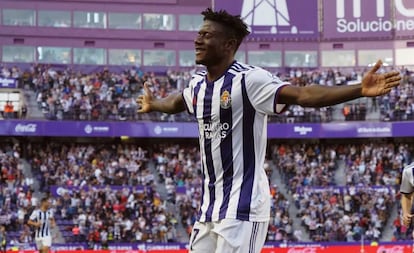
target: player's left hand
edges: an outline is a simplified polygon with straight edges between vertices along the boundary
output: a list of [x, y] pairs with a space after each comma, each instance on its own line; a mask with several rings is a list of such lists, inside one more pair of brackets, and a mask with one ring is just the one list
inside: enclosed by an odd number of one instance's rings
[[382, 65], [382, 61], [378, 60], [374, 67], [365, 75], [362, 81], [362, 96], [369, 97], [380, 96], [389, 93], [391, 89], [399, 85], [401, 80], [400, 72], [396, 71], [393, 71], [381, 74], [376, 72], [379, 70]]
[[[410, 226], [411, 221], [413, 217], [413, 214], [404, 214], [403, 213], [402, 218], [403, 225], [408, 226], [406, 227]], [[414, 234], [414, 231], [413, 232]]]

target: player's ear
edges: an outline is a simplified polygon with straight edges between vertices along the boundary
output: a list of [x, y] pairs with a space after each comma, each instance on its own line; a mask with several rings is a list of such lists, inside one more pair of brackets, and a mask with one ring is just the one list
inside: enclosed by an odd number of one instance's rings
[[235, 52], [237, 49], [237, 40], [234, 38], [230, 38], [226, 40], [224, 46], [225, 44], [225, 48], [231, 52]]

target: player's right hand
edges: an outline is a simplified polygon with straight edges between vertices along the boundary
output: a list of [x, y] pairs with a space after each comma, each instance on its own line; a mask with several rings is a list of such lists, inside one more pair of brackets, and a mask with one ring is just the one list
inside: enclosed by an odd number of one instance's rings
[[153, 99], [152, 93], [148, 86], [150, 85], [150, 83], [146, 81], [144, 84], [144, 94], [139, 96], [137, 99], [137, 103], [139, 107], [138, 112], [141, 113], [145, 113], [150, 112], [152, 111], [151, 107], [151, 103]]
[[408, 227], [409, 227], [411, 222], [412, 218], [414, 215], [410, 213], [406, 214], [403, 214], [402, 217], [403, 226], [404, 225]]

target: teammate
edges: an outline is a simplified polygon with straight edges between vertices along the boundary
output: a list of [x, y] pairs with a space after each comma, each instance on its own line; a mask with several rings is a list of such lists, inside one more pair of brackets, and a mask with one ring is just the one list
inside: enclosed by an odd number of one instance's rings
[[385, 94], [400, 83], [399, 72], [392, 72], [381, 74], [375, 73], [381, 66], [381, 60], [368, 72], [359, 85], [329, 87], [316, 85], [305, 87], [296, 87], [282, 81], [263, 69], [235, 61], [234, 56], [243, 39], [249, 34], [246, 24], [237, 16], [233, 16], [224, 11], [215, 12], [209, 8], [202, 12], [204, 22], [195, 39], [195, 53], [196, 63], [204, 65], [208, 71], [198, 73], [193, 76], [187, 88], [182, 93], [172, 94], [159, 100], [153, 97], [148, 83], [144, 84], [144, 95], [140, 96], [137, 101], [140, 106], [139, 112], [158, 111], [168, 113], [178, 113], [186, 110], [196, 118], [198, 123], [203, 177], [202, 190], [203, 194], [198, 219], [194, 225], [190, 241], [190, 252], [199, 253], [237, 253], [242, 252], [259, 253], [265, 242], [270, 214], [270, 191], [264, 165], [267, 137], [267, 116], [282, 113], [286, 106], [295, 104], [307, 107], [320, 107], [337, 104], [364, 96], [372, 97]]
[[50, 203], [48, 197], [43, 197], [40, 203], [40, 208], [33, 211], [28, 221], [28, 225], [35, 227], [35, 240], [36, 246], [40, 253], [49, 253], [49, 249], [52, 243], [52, 238], [51, 229], [55, 227], [55, 222], [53, 214], [49, 208]]
[[6, 253], [7, 249], [7, 234], [5, 228], [5, 226], [1, 225], [0, 226], [0, 249], [1, 253]]
[[401, 198], [402, 214], [402, 221], [405, 226], [409, 227], [413, 216], [412, 212], [414, 192], [414, 174], [413, 176], [414, 170], [414, 163], [411, 163], [411, 164], [404, 167], [402, 174], [401, 182], [400, 187]]

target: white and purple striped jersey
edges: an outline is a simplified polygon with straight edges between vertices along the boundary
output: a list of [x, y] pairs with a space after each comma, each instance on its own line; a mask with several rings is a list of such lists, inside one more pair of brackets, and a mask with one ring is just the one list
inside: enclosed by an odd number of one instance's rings
[[53, 219], [53, 214], [51, 210], [43, 211], [40, 209], [35, 209], [32, 213], [29, 219], [36, 222], [40, 222], [40, 227], [36, 228], [35, 229], [35, 238], [41, 238], [49, 236], [51, 236], [51, 219]]
[[406, 194], [410, 194], [414, 192], [414, 163], [411, 163], [411, 164], [404, 167], [402, 174], [401, 182], [400, 187], [400, 192]]
[[277, 103], [278, 93], [285, 84], [281, 80], [262, 68], [246, 65], [235, 61], [221, 77], [211, 83], [207, 81], [205, 72], [195, 74], [187, 87], [183, 92], [183, 97], [188, 111], [195, 116], [198, 122], [202, 170], [203, 174], [202, 189], [203, 195], [198, 220], [201, 222], [216, 221], [226, 218], [248, 221], [268, 221], [270, 216], [270, 195], [268, 181], [264, 168], [267, 139], [267, 115], [280, 113], [286, 107]]

